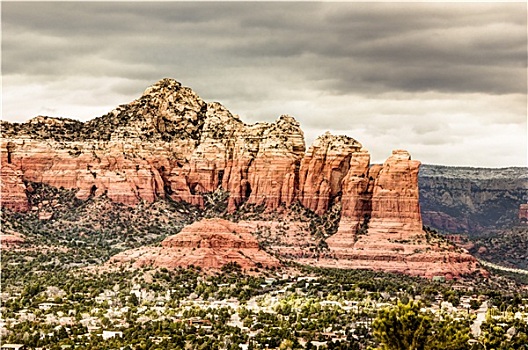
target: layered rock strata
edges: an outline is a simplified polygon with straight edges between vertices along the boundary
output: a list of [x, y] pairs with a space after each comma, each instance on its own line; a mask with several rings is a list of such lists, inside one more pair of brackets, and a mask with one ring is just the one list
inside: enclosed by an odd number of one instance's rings
[[26, 240], [24, 236], [16, 232], [10, 231], [8, 230], [1, 233], [0, 234], [0, 250], [7, 250], [19, 248], [25, 245], [26, 244]]
[[[382, 166], [365, 167], [366, 161], [363, 153], [357, 154], [359, 166], [355, 167], [356, 172], [351, 174], [346, 178], [345, 185], [346, 193], [343, 203], [342, 218], [337, 233], [328, 239], [328, 243], [331, 248], [353, 248], [360, 237], [359, 230], [361, 225], [370, 235], [383, 234], [393, 234], [402, 237], [407, 235], [422, 234], [422, 223], [420, 214], [419, 199], [417, 180], [420, 162], [413, 160], [408, 152], [396, 149]], [[363, 172], [357, 171], [363, 168]]]
[[257, 267], [275, 267], [281, 265], [277, 259], [260, 249], [257, 241], [245, 227], [229, 221], [220, 219], [205, 219], [185, 227], [180, 233], [168, 237], [162, 242], [161, 247], [145, 247], [121, 253], [111, 258], [108, 264], [125, 264], [130, 263], [136, 267], [150, 266], [172, 268], [178, 267], [199, 266], [206, 269], [219, 269], [226, 264], [235, 263], [239, 265], [245, 270]]
[[0, 170], [0, 198], [1, 206], [20, 212], [26, 212], [29, 208], [29, 204], [26, 192], [26, 187], [23, 181], [23, 173], [21, 171], [11, 164], [6, 164], [2, 163]]
[[369, 155], [359, 142], [349, 137], [326, 134], [316, 140], [306, 154], [303, 133], [297, 121], [291, 116], [282, 116], [274, 123], [259, 123], [248, 126], [218, 103], [205, 103], [190, 89], [171, 79], [164, 79], [147, 89], [139, 99], [127, 105], [119, 106], [105, 116], [83, 123], [66, 119], [37, 117], [24, 124], [3, 123], [2, 159], [3, 171], [3, 205], [14, 210], [25, 210], [23, 180], [38, 182], [68, 189], [78, 189], [77, 196], [82, 199], [105, 194], [112, 200], [134, 206], [141, 200], [151, 202], [160, 197], [170, 196], [175, 200], [202, 206], [204, 193], [212, 192], [221, 187], [229, 193], [228, 206], [231, 212], [244, 203], [264, 206], [268, 210], [276, 210], [298, 201], [318, 214], [324, 213], [332, 205], [343, 200], [344, 216], [360, 220], [366, 212], [371, 212], [373, 203], [377, 210], [383, 211], [388, 202], [385, 193], [377, 199], [372, 199], [372, 189], [369, 180], [377, 172], [369, 167]]
[[[200, 206], [204, 205], [204, 195], [220, 189], [228, 193], [227, 205], [230, 213], [245, 205], [260, 206], [268, 212], [280, 212], [297, 202], [319, 215], [340, 207], [341, 217], [337, 233], [326, 240], [331, 257], [345, 261], [342, 266], [370, 265], [393, 269], [395, 261], [412, 262], [418, 252], [406, 246], [424, 239], [418, 199], [418, 170], [421, 162], [412, 160], [407, 151], [395, 150], [383, 165], [370, 165], [370, 155], [359, 142], [349, 137], [326, 134], [318, 138], [306, 153], [303, 133], [297, 120], [284, 114], [273, 123], [246, 124], [219, 103], [206, 103], [190, 89], [171, 79], [163, 79], [146, 90], [140, 98], [103, 116], [84, 123], [72, 120], [37, 117], [24, 124], [2, 122], [1, 186], [2, 206], [17, 211], [28, 210], [24, 181], [39, 182], [68, 189], [77, 189], [77, 197], [83, 199], [104, 194], [111, 200], [129, 205], [166, 197]], [[201, 258], [205, 266], [217, 267], [224, 263], [205, 252]], [[164, 264], [185, 264], [191, 260], [166, 254]], [[170, 240], [162, 247], [168, 251], [188, 249], [180, 240], [177, 248], [168, 246]], [[162, 264], [154, 257], [139, 259], [140, 253], [134, 253], [142, 263]], [[420, 258], [416, 261], [444, 259], [442, 253]], [[230, 236], [229, 245], [235, 246], [244, 244]], [[243, 259], [230, 250], [232, 260]], [[376, 265], [371, 261], [386, 261], [385, 265]], [[427, 251], [428, 244], [424, 245], [417, 250]], [[209, 242], [217, 242], [216, 238], [208, 237]]]
[[352, 157], [362, 148], [361, 144], [352, 138], [344, 136], [334, 136], [327, 132], [326, 134], [316, 139], [314, 143], [303, 158], [300, 166], [299, 177], [299, 198], [302, 205], [320, 215], [327, 211], [330, 205], [336, 200], [340, 199], [343, 187], [342, 184], [343, 180], [348, 173], [360, 172], [363, 173], [368, 169], [368, 162], [357, 167], [356, 161], [351, 162]]
[[476, 259], [466, 251], [444, 250], [431, 251], [429, 245], [413, 245], [409, 244], [398, 247], [392, 244], [387, 245], [377, 242], [375, 246], [362, 250], [358, 249], [354, 252], [328, 254], [317, 259], [303, 258], [296, 259], [298, 263], [330, 268], [353, 269], [364, 269], [398, 273], [429, 278], [440, 276], [450, 279], [464, 278], [476, 272], [483, 276], [489, 276], [488, 272], [480, 267]]
[[425, 165], [421, 167], [419, 179], [420, 195], [420, 202], [424, 224], [447, 233], [463, 233], [475, 238], [494, 230], [508, 230], [522, 223], [519, 214], [520, 205], [526, 203], [526, 195], [528, 191], [528, 167], [491, 168], [452, 167], [433, 165]]
[[13, 172], [23, 179], [69, 189], [79, 188], [77, 196], [82, 199], [105, 193], [112, 200], [134, 206], [141, 200], [152, 202], [155, 198], [169, 196], [176, 200], [198, 205], [203, 205], [203, 194], [221, 187], [230, 192], [229, 207], [232, 211], [245, 202], [257, 205], [264, 205], [270, 210], [292, 203], [295, 198], [299, 163], [305, 151], [304, 137], [298, 122], [290, 116], [282, 116], [274, 123], [245, 124], [218, 103], [204, 103], [191, 89], [183, 87], [174, 80], [164, 79], [146, 90], [142, 97], [127, 105], [120, 106], [105, 116], [83, 123], [62, 119], [37, 117], [24, 124], [14, 124], [3, 122], [2, 163], [6, 168], [4, 177], [8, 179], [2, 189], [3, 205], [14, 210], [24, 210], [20, 189]]

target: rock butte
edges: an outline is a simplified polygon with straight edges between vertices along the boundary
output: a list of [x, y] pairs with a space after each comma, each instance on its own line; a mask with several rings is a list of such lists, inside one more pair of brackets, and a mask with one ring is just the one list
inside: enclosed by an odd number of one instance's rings
[[257, 240], [251, 234], [248, 229], [226, 220], [220, 219], [204, 219], [185, 227], [180, 233], [168, 237], [162, 242], [161, 247], [146, 247], [123, 252], [111, 258], [109, 264], [121, 264], [131, 263], [136, 267], [150, 266], [172, 268], [179, 267], [198, 266], [208, 269], [218, 269], [229, 263], [236, 263], [246, 270], [257, 267], [273, 267], [280, 266], [280, 261], [259, 248]]
[[[203, 206], [203, 194], [222, 188], [229, 193], [228, 210], [232, 212], [243, 204], [263, 205], [268, 212], [282, 211], [296, 201], [320, 215], [336, 205], [341, 205], [341, 219], [337, 233], [327, 240], [329, 250], [346, 263], [339, 263], [344, 267], [370, 267], [426, 275], [435, 269], [410, 268], [406, 265], [419, 256], [421, 262], [432, 260], [431, 264], [444, 260], [444, 255], [409, 253], [405, 242], [424, 236], [418, 198], [418, 173], [420, 162], [412, 160], [408, 152], [396, 149], [383, 165], [370, 165], [370, 155], [358, 141], [346, 136], [323, 135], [306, 151], [303, 133], [298, 122], [292, 116], [282, 115], [276, 122], [247, 125], [219, 103], [206, 103], [190, 89], [171, 79], [163, 79], [147, 89], [139, 99], [118, 107], [104, 116], [82, 123], [74, 120], [37, 117], [24, 124], [3, 123], [1, 186], [2, 206], [18, 211], [29, 211], [24, 181], [42, 182], [57, 187], [78, 189], [77, 197], [83, 199], [104, 194], [114, 201], [135, 206], [140, 200], [151, 202], [160, 197], [170, 196], [174, 200]], [[456, 276], [469, 270], [468, 265], [475, 262], [469, 255], [450, 252], [454, 257], [440, 268], [439, 273]], [[358, 228], [369, 217], [368, 235], [358, 235]], [[428, 248], [412, 246], [419, 250]]]

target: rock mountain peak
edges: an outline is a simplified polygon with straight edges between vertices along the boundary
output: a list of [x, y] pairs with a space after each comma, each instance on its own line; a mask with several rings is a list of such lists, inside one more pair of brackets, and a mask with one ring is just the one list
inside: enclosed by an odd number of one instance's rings
[[[223, 135], [225, 130], [233, 130], [235, 125], [243, 125], [238, 115], [233, 114], [219, 102], [206, 103], [191, 88], [183, 86], [177, 80], [169, 78], [163, 78], [147, 88], [139, 98], [127, 104], [121, 105], [104, 115], [85, 122], [64, 118], [57, 118], [38, 116], [25, 123], [19, 124], [2, 121], [3, 136], [18, 137], [24, 135], [38, 139], [49, 139], [61, 142], [78, 140], [79, 141], [89, 140], [114, 141], [134, 139], [142, 141], [173, 141], [190, 140], [196, 143], [200, 143], [202, 131], [207, 126], [218, 129], [216, 135]], [[273, 124], [280, 128], [287, 124], [293, 127], [300, 128], [299, 124], [292, 116], [283, 115]], [[257, 123], [258, 128], [248, 124], [249, 128], [257, 129], [269, 123]]]
[[145, 90], [144, 94], [148, 94], [151, 92], [148, 90], [158, 90], [164, 88], [175, 89], [173, 88], [179, 89], [182, 85], [180, 82], [172, 78], [163, 78], [158, 81], [150, 86]]
[[[225, 193], [226, 211], [232, 213], [241, 208], [260, 208], [268, 212], [282, 213], [298, 204], [316, 215], [323, 216], [330, 212], [338, 213], [339, 225], [337, 232], [326, 240], [330, 250], [336, 257], [368, 264], [368, 255], [362, 251], [375, 246], [386, 246], [375, 255], [384, 259], [383, 269], [390, 269], [397, 260], [400, 268], [423, 258], [403, 243], [415, 239], [425, 240], [418, 201], [418, 170], [421, 162], [411, 160], [407, 151], [395, 151], [383, 165], [370, 165], [370, 156], [360, 143], [351, 137], [326, 134], [317, 139], [306, 152], [304, 136], [299, 124], [292, 116], [282, 115], [273, 123], [246, 124], [219, 103], [206, 103], [191, 89], [172, 79], [163, 79], [145, 90], [142, 96], [128, 104], [119, 106], [107, 114], [84, 123], [41, 117], [24, 124], [3, 123], [1, 183], [2, 207], [18, 211], [39, 210], [29, 205], [25, 182], [44, 183], [58, 188], [75, 189], [78, 198], [84, 199], [105, 194], [111, 200], [129, 205], [170, 197], [173, 201], [184, 202], [203, 207], [209, 202], [212, 194]], [[467, 259], [455, 260], [449, 269], [455, 275], [465, 270]], [[426, 274], [433, 270], [419, 270], [416, 274]]]

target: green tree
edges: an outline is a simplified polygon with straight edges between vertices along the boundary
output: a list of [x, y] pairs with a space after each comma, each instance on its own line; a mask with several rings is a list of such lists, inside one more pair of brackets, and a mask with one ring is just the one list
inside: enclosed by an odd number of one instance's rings
[[432, 327], [432, 317], [427, 313], [420, 312], [420, 303], [411, 301], [406, 304], [399, 302], [396, 307], [382, 309], [373, 323], [373, 333], [380, 345], [380, 350], [425, 350], [428, 338], [431, 333]]
[[428, 339], [426, 349], [461, 350], [470, 349], [469, 340], [470, 329], [469, 326], [468, 321], [459, 321], [445, 315], [442, 320], [434, 323], [432, 334]]
[[130, 293], [130, 295], [128, 301], [132, 306], [137, 306], [139, 305], [139, 301], [135, 293]]
[[471, 299], [470, 301], [470, 305], [471, 309], [475, 310], [479, 309], [480, 305], [479, 301], [475, 299]]
[[376, 339], [381, 345], [380, 349], [385, 350], [434, 350], [438, 349], [451, 350], [466, 350], [470, 348], [468, 343], [470, 330], [468, 321], [464, 320], [458, 321], [449, 316], [445, 315], [439, 320], [435, 320], [430, 312], [420, 312], [421, 304], [411, 301], [406, 304], [400, 302], [394, 307], [381, 310], [373, 325], [373, 333]]

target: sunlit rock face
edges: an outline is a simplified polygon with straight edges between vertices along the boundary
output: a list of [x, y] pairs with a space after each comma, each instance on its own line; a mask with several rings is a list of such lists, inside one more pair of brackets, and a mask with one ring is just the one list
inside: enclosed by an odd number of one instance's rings
[[[76, 197], [83, 199], [104, 195], [113, 201], [132, 206], [142, 201], [152, 202], [159, 198], [166, 198], [203, 207], [207, 194], [220, 190], [227, 194], [227, 211], [233, 213], [243, 205], [253, 205], [271, 213], [287, 212], [290, 206], [297, 203], [320, 216], [339, 207], [341, 217], [336, 234], [325, 238], [329, 254], [340, 260], [339, 267], [368, 267], [427, 275], [436, 271], [429, 263], [450, 274], [465, 273], [473, 260], [468, 256], [442, 250], [434, 250], [425, 238], [419, 207], [418, 174], [420, 162], [413, 160], [408, 152], [396, 149], [383, 165], [371, 165], [369, 152], [354, 138], [326, 134], [320, 137], [306, 150], [303, 132], [295, 119], [287, 115], [280, 116], [274, 123], [246, 124], [220, 104], [205, 102], [192, 90], [171, 79], [163, 79], [145, 90], [142, 96], [128, 104], [119, 106], [104, 116], [85, 122], [39, 116], [23, 124], [2, 122], [1, 185], [2, 207], [21, 212], [30, 209], [26, 193], [28, 181], [76, 190]], [[260, 253], [255, 241], [245, 234], [242, 239], [220, 233], [219, 224], [227, 227], [231, 223], [205, 222], [200, 225], [212, 225], [210, 229], [218, 234], [204, 238], [191, 227], [186, 235], [173, 237], [164, 242], [162, 248], [171, 252], [165, 263], [180, 266], [202, 259], [204, 266], [219, 267], [227, 261], [235, 261], [244, 266], [252, 266], [234, 253], [235, 249], [248, 249], [255, 253], [256, 262]], [[199, 258], [174, 258], [174, 249], [210, 249]], [[211, 252], [219, 249], [232, 249], [221, 259]], [[158, 259], [144, 257], [139, 261], [162, 265]], [[290, 252], [296, 250], [296, 242], [292, 240]], [[266, 264], [272, 265], [277, 262], [270, 258]]]
[[207, 269], [218, 269], [230, 263], [236, 263], [244, 270], [280, 266], [279, 260], [259, 248], [257, 240], [251, 234], [247, 228], [226, 220], [218, 219], [204, 219], [185, 227], [180, 233], [168, 237], [162, 242], [161, 247], [145, 247], [123, 252], [111, 258], [109, 265], [116, 264], [124, 265], [131, 264], [136, 267], [150, 266], [171, 268], [180, 267], [197, 266]]
[[[382, 187], [390, 183], [396, 192], [414, 185], [412, 172], [417, 169], [417, 162], [407, 164], [398, 158], [409, 157], [404, 151], [393, 154], [377, 177], [377, 172], [369, 167], [369, 155], [359, 142], [349, 137], [326, 134], [318, 138], [306, 153], [303, 133], [298, 122], [291, 116], [283, 115], [273, 123], [246, 124], [219, 103], [206, 103], [190, 89], [171, 79], [163, 79], [147, 89], [140, 98], [126, 105], [120, 106], [104, 116], [82, 123], [73, 120], [37, 117], [24, 124], [3, 123], [2, 159], [5, 206], [15, 210], [25, 210], [23, 180], [46, 183], [52, 186], [78, 190], [77, 195], [81, 199], [104, 194], [115, 201], [134, 206], [141, 200], [151, 202], [160, 197], [170, 196], [174, 200], [203, 205], [203, 194], [215, 191], [220, 187], [229, 192], [228, 207], [232, 211], [244, 203], [262, 205], [271, 210], [287, 207], [297, 200], [318, 214], [326, 212], [331, 205], [342, 200], [344, 216], [361, 219], [366, 211], [381, 217], [404, 215], [409, 216], [412, 210], [416, 210], [415, 216], [419, 219], [419, 211], [412, 201], [393, 202], [393, 194]], [[372, 174], [377, 184], [372, 185]], [[403, 184], [401, 190], [396, 182]]]
[[205, 103], [190, 89], [173, 80], [164, 79], [147, 89], [139, 99], [118, 107], [106, 115], [84, 123], [71, 120], [37, 117], [24, 124], [14, 124], [3, 122], [2, 165], [7, 165], [3, 175], [6, 179], [2, 192], [5, 196], [4, 206], [16, 210], [24, 210], [24, 196], [20, 179], [46, 183], [52, 186], [78, 190], [77, 196], [82, 199], [105, 194], [112, 200], [134, 206], [141, 200], [152, 202], [155, 198], [169, 196], [173, 199], [199, 205], [203, 204], [203, 193], [212, 192], [220, 187], [230, 192], [229, 207], [231, 211], [243, 203], [261, 204], [271, 210], [290, 205], [295, 198], [298, 167], [305, 150], [304, 137], [298, 122], [291, 116], [282, 116], [274, 123], [245, 124], [218, 103]]

